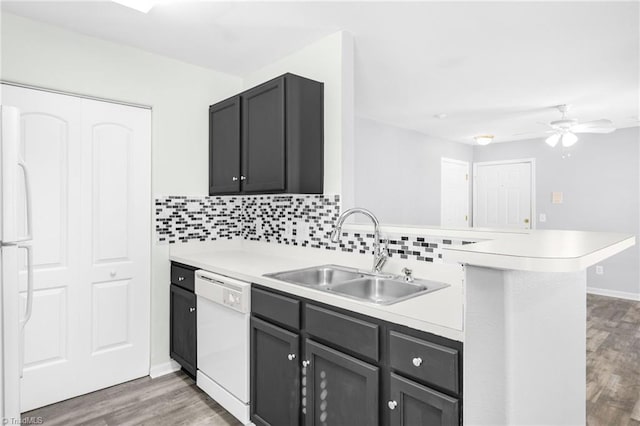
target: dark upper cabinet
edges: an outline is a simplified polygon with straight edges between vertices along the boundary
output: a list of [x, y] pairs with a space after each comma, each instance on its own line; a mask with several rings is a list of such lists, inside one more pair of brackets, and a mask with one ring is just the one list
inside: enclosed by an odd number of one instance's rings
[[308, 363], [304, 370], [306, 392], [303, 388], [303, 409], [306, 413], [306, 426], [337, 425], [363, 426], [378, 425], [379, 411], [379, 368], [311, 340], [307, 339], [305, 345], [305, 359]]
[[210, 195], [234, 193], [322, 193], [324, 170], [324, 109], [323, 84], [292, 74], [286, 74], [210, 107], [210, 138], [209, 143]]
[[240, 121], [241, 101], [239, 95], [210, 107], [209, 112], [209, 194], [215, 194], [236, 193], [240, 191]]
[[459, 403], [457, 399], [446, 395], [395, 374], [391, 372], [390, 389], [390, 399], [387, 403], [390, 413], [390, 426], [399, 426], [428, 425], [433, 426], [457, 426], [460, 422]]
[[259, 426], [298, 426], [300, 417], [300, 391], [299, 338], [298, 334], [293, 333], [252, 316], [250, 333], [251, 345], [250, 363], [251, 377], [251, 410], [250, 414], [252, 422]]
[[283, 192], [286, 187], [286, 166], [285, 119], [286, 115], [285, 106], [285, 78], [281, 77], [246, 92], [242, 96], [243, 107], [242, 114], [242, 186], [243, 192]]
[[196, 295], [188, 290], [171, 283], [170, 294], [170, 356], [176, 361], [191, 375], [195, 376], [196, 370]]

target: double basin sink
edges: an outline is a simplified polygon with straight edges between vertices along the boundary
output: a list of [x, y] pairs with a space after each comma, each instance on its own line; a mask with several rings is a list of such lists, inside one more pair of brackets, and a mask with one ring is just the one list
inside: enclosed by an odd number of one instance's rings
[[417, 279], [408, 282], [404, 277], [393, 275], [369, 273], [346, 267], [334, 265], [324, 265], [302, 269], [265, 274], [265, 276], [282, 281], [336, 294], [346, 297], [379, 305], [388, 305], [431, 292], [448, 286], [448, 284]]

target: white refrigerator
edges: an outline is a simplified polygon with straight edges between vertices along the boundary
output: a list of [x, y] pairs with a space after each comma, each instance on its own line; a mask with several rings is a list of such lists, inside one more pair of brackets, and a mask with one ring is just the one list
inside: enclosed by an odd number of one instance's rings
[[[31, 205], [28, 170], [20, 158], [20, 112], [16, 107], [0, 106], [1, 117], [0, 126], [0, 268], [1, 283], [0, 288], [0, 371], [2, 382], [0, 389], [0, 416], [3, 420], [2, 424], [15, 424], [15, 419], [20, 419], [20, 378], [22, 374], [23, 360], [24, 327], [31, 315], [33, 299], [33, 267], [31, 243], [32, 236]], [[24, 264], [22, 251], [26, 251], [26, 302], [21, 302], [20, 291], [21, 285], [19, 267]]]

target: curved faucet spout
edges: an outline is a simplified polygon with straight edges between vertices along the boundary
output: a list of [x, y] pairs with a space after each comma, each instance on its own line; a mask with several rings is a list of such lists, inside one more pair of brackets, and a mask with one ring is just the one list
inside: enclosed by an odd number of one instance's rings
[[340, 239], [340, 235], [342, 231], [342, 227], [347, 217], [357, 213], [363, 214], [371, 219], [374, 225], [374, 245], [373, 243], [374, 253], [373, 272], [379, 273], [381, 270], [388, 257], [387, 240], [384, 240], [384, 247], [380, 247], [380, 241], [379, 222], [375, 215], [370, 211], [363, 208], [356, 207], [344, 211], [339, 217], [334, 228], [331, 233], [330, 238], [333, 243], [338, 243]]

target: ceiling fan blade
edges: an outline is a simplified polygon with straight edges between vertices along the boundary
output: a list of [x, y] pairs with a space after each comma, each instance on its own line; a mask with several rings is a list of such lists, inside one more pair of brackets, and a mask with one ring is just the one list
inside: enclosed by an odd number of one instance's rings
[[548, 130], [546, 131], [542, 131], [528, 132], [518, 133], [511, 135], [514, 137], [528, 136], [533, 137], [531, 138], [541, 136], [546, 134], [555, 133], [555, 130]]
[[577, 128], [579, 126], [576, 126], [576, 128], [572, 128], [570, 132], [577, 133], [587, 133], [602, 134], [606, 134], [614, 132], [616, 129], [613, 127], [589, 127], [581, 129]]
[[613, 128], [613, 121], [606, 119], [598, 119], [600, 120], [595, 120], [587, 122], [579, 123], [573, 126], [572, 127], [572, 131], [577, 130], [584, 130], [588, 128]]

